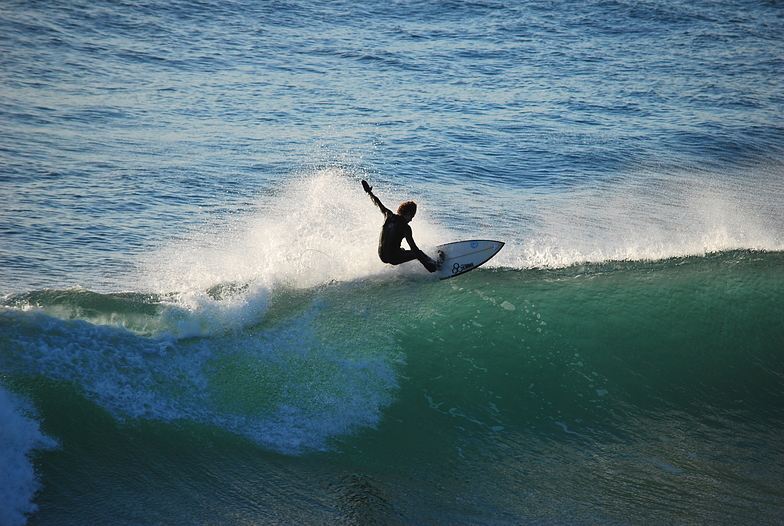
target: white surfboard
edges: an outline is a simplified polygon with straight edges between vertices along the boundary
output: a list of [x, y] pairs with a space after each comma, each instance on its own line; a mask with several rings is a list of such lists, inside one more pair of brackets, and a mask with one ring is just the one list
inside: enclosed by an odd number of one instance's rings
[[440, 279], [447, 279], [464, 273], [474, 269], [485, 263], [498, 253], [504, 245], [503, 242], [488, 240], [470, 240], [450, 243], [438, 246], [437, 250], [444, 252], [444, 260], [440, 267], [436, 272]]

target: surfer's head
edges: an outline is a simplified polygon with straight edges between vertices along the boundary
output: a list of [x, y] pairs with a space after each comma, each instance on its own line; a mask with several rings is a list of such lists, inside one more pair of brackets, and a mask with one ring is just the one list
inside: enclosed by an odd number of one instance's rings
[[417, 209], [417, 204], [411, 200], [400, 205], [397, 211], [397, 215], [403, 217], [409, 221], [415, 216]]

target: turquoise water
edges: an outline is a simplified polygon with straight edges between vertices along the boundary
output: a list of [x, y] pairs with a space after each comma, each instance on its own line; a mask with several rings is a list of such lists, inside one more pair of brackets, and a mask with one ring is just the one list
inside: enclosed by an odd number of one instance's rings
[[[784, 201], [781, 6], [771, 2], [531, 2], [314, 2], [103, 3], [10, 2], [0, 7], [0, 188], [0, 524], [781, 524], [784, 505], [784, 357]], [[421, 249], [465, 238], [499, 239], [506, 245], [488, 265], [454, 279], [435, 282], [419, 265], [385, 266], [376, 257], [381, 216], [358, 184], [365, 177], [387, 207], [412, 198], [420, 204], [412, 229]]]
[[[176, 338], [169, 331], [202, 323], [204, 308], [186, 312], [168, 299], [136, 294], [97, 294], [81, 289], [37, 292], [8, 298], [2, 321], [6, 385], [33, 400], [47, 434], [58, 438], [59, 446], [36, 456], [45, 473], [35, 521], [46, 524], [100, 521], [108, 514], [125, 521], [201, 523], [253, 520], [321, 522], [446, 523], [450, 522], [625, 523], [684, 520], [700, 523], [777, 523], [782, 499], [778, 473], [784, 448], [780, 435], [784, 284], [781, 253], [737, 252], [656, 262], [585, 265], [553, 270], [480, 269], [455, 280], [434, 283], [428, 277], [361, 280], [293, 290], [282, 288], [269, 298], [266, 313], [247, 324], [233, 320], [207, 336]], [[229, 300], [222, 296], [212, 307], [218, 309]], [[240, 310], [255, 309], [249, 300]]]

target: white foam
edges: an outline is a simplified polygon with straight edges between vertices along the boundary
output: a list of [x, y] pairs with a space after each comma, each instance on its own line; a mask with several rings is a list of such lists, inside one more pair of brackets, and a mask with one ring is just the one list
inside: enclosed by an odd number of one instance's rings
[[510, 200], [508, 220], [498, 222], [492, 231], [485, 229], [483, 235], [494, 236], [507, 242], [504, 249], [489, 265], [522, 268], [557, 268], [585, 262], [655, 260], [743, 249], [774, 251], [784, 250], [784, 169], [756, 167], [743, 174], [679, 170], [671, 173], [663, 169], [637, 169], [624, 176], [577, 187], [560, 194], [519, 195]]
[[26, 517], [38, 509], [33, 501], [34, 495], [40, 487], [30, 458], [34, 450], [56, 447], [56, 442], [41, 433], [38, 422], [32, 418], [33, 412], [30, 405], [20, 398], [11, 394], [0, 384], [0, 460], [0, 526], [18, 526], [26, 524]]

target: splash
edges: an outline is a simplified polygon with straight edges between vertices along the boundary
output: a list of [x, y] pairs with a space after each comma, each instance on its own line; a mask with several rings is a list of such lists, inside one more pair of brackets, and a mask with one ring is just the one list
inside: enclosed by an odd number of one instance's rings
[[582, 263], [598, 263], [612, 261], [649, 261], [738, 250], [778, 251], [784, 249], [784, 178], [779, 168], [754, 167], [747, 173], [722, 173], [714, 171], [653, 168], [638, 168], [625, 175], [583, 186], [558, 194], [520, 196], [510, 210], [525, 210], [524, 214], [510, 214], [510, 218], [496, 227], [504, 232], [497, 236], [510, 241], [492, 265], [519, 268], [560, 268]]
[[[219, 332], [228, 327], [245, 326], [258, 322], [263, 316], [275, 291], [313, 289], [332, 283], [379, 279], [400, 275], [425, 277], [427, 273], [416, 264], [390, 267], [379, 261], [376, 248], [382, 216], [363, 192], [359, 183], [361, 176], [343, 168], [329, 166], [297, 175], [272, 196], [260, 197], [253, 212], [235, 217], [221, 224], [203, 225], [197, 230], [183, 233], [183, 240], [163, 247], [141, 264], [142, 272], [139, 288], [164, 295], [174, 305], [189, 312], [187, 316], [177, 309], [168, 311], [176, 336], [197, 336]], [[432, 252], [437, 243], [449, 237], [425, 211], [419, 213], [412, 227], [419, 247]], [[389, 208], [413, 196], [378, 184], [376, 191]]]

